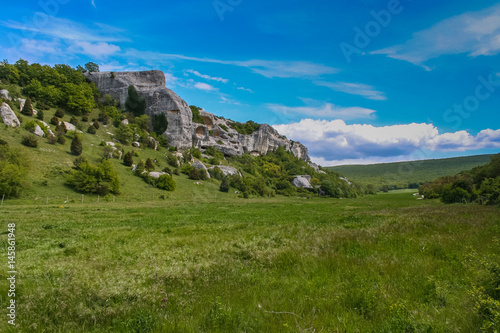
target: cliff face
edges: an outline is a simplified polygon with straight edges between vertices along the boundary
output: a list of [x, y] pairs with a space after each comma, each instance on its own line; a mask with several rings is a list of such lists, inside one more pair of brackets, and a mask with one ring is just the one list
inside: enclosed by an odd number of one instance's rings
[[180, 148], [189, 148], [193, 146], [200, 148], [212, 146], [227, 155], [241, 155], [246, 152], [255, 155], [266, 154], [276, 148], [282, 146], [302, 160], [309, 161], [308, 151], [306, 147], [299, 142], [293, 142], [280, 135], [275, 129], [265, 123], [256, 131], [249, 135], [243, 135], [230, 127], [232, 121], [217, 117], [211, 113], [200, 111], [204, 124], [192, 123], [192, 113], [187, 103], [171, 90], [165, 87], [166, 81], [163, 72], [154, 69], [154, 71], [132, 72], [109, 72], [87, 73], [86, 78], [95, 83], [103, 95], [108, 94], [117, 99], [123, 107], [128, 96], [128, 86], [133, 85], [141, 97], [146, 100], [146, 114], [151, 117], [154, 115], [164, 113], [168, 121], [168, 127], [164, 135], [168, 138], [171, 145]]
[[192, 114], [190, 109], [186, 102], [179, 97], [176, 93], [165, 87], [166, 81], [163, 72], [155, 70], [153, 71], [131, 72], [109, 72], [87, 73], [86, 77], [95, 84], [103, 95], [108, 94], [115, 98], [119, 101], [121, 106], [124, 106], [128, 95], [128, 88], [131, 84], [135, 87], [139, 95], [146, 100], [146, 114], [151, 117], [154, 115], [164, 113], [169, 124], [167, 130], [164, 134], [169, 140], [170, 144], [179, 148], [190, 148], [192, 145], [192, 136], [191, 132], [192, 124]]

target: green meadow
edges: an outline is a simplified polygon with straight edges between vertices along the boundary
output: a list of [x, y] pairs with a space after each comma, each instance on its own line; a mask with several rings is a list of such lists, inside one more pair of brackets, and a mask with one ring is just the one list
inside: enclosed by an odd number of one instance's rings
[[[500, 207], [472, 205], [445, 205], [435, 200], [416, 200], [409, 190], [354, 199], [308, 199], [280, 197], [244, 199], [229, 195], [216, 197], [213, 191], [204, 192], [200, 189], [189, 198], [144, 199], [130, 202], [97, 201], [94, 196], [82, 205], [78, 200], [25, 205], [21, 202], [6, 201], [1, 207], [0, 240], [2, 251], [7, 252], [8, 223], [16, 223], [16, 328], [9, 325], [5, 314], [0, 322], [0, 331], [5, 332], [491, 332], [499, 331], [499, 304], [491, 296], [497, 296], [500, 277], [499, 261]], [[3, 305], [8, 303], [7, 258], [6, 252], [1, 266], [0, 299]]]

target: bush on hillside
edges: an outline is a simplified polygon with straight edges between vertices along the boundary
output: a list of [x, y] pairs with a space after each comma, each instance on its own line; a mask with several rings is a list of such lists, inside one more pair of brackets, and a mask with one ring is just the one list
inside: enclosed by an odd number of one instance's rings
[[64, 110], [63, 110], [60, 108], [58, 108], [55, 113], [55, 115], [54, 113], [55, 117], [62, 118], [66, 115], [65, 114]]
[[75, 135], [71, 143], [70, 149], [72, 154], [78, 156], [79, 156], [82, 154], [83, 150], [83, 145], [81, 139], [79, 135]]
[[36, 148], [38, 147], [38, 140], [36, 136], [32, 134], [27, 134], [29, 135], [23, 136], [21, 143], [27, 147]]
[[110, 193], [119, 194], [120, 183], [119, 180], [118, 175], [114, 169], [111, 160], [103, 160], [100, 164], [96, 166], [84, 161], [80, 163], [76, 169], [69, 171], [69, 172], [66, 178], [66, 184], [81, 193], [89, 193], [103, 195]]

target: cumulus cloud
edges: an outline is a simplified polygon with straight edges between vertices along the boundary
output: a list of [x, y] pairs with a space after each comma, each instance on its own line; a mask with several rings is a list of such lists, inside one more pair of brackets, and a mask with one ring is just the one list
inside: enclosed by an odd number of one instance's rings
[[421, 65], [427, 60], [448, 54], [461, 54], [465, 53], [472, 57], [483, 55], [488, 56], [495, 55], [500, 53], [500, 3], [480, 11], [472, 12], [468, 12], [442, 21], [428, 29], [417, 32], [406, 43], [371, 52], [373, 54], [383, 54], [389, 57], [410, 62], [414, 64]]
[[85, 41], [73, 41], [71, 49], [70, 47], [70, 52], [79, 53], [87, 55], [98, 58], [109, 56], [118, 52], [121, 50], [119, 46], [111, 44], [104, 42], [98, 42], [94, 43]]
[[330, 121], [324, 120], [303, 119], [299, 122], [289, 124], [273, 125], [274, 128], [291, 139], [299, 141], [306, 145], [309, 149], [310, 154], [315, 160], [325, 165], [359, 161], [361, 163], [368, 161], [395, 161], [408, 159], [410, 155], [422, 150], [439, 151], [459, 151], [500, 148], [500, 130], [485, 129], [474, 136], [465, 131], [440, 134], [437, 128], [432, 124], [418, 123], [377, 127], [365, 124], [356, 124], [348, 125], [342, 120], [334, 120]]
[[318, 81], [314, 83], [320, 86], [324, 86], [336, 91], [347, 93], [347, 94], [358, 95], [371, 100], [387, 100], [387, 99], [384, 93], [379, 91], [375, 90], [375, 88], [369, 85], [359, 83], [339, 82], [330, 82]]

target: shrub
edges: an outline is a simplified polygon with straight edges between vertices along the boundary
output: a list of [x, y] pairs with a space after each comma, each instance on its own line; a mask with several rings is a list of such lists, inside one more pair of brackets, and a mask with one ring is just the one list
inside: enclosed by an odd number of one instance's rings
[[37, 119], [43, 121], [44, 117], [44, 114], [42, 110], [39, 110], [36, 117]]
[[89, 119], [87, 115], [86, 115], [82, 116], [82, 117], [81, 121], [84, 122], [88, 122]]
[[28, 147], [37, 148], [38, 146], [38, 140], [36, 136], [31, 134], [24, 136], [23, 137], [21, 143], [26, 146]]
[[201, 116], [199, 110], [202, 109], [196, 106], [192, 105], [191, 104], [190, 108], [192, 112], [192, 120], [195, 124], [196, 123], [204, 124], [203, 118]]
[[62, 124], [57, 124], [55, 129], [56, 135], [60, 136], [64, 136], [67, 132], [67, 130], [64, 124], [65, 123], [60, 123]]
[[191, 155], [196, 158], [201, 158], [201, 153], [199, 149], [192, 147], [190, 150]]
[[116, 130], [115, 133], [115, 138], [121, 142], [123, 144], [128, 144], [132, 141], [133, 137], [133, 132], [130, 126], [121, 124]]
[[127, 99], [125, 103], [125, 108], [127, 112], [131, 112], [132, 113], [136, 116], [140, 116], [144, 114], [145, 112], [146, 107], [146, 103], [144, 99], [140, 97], [137, 91], [133, 85], [130, 85], [128, 89], [128, 95]]
[[134, 172], [136, 176], [141, 176], [143, 172], [145, 169], [145, 162], [142, 160], [140, 160], [136, 167], [135, 171]]
[[156, 183], [156, 186], [157, 188], [169, 191], [174, 191], [176, 186], [174, 179], [170, 175], [164, 174], [159, 177]]
[[61, 108], [58, 108], [55, 113], [55, 116], [59, 118], [63, 118], [65, 115], [64, 109], [63, 111]]
[[147, 158], [145, 165], [145, 169], [148, 171], [151, 171], [155, 169], [154, 165], [151, 159], [152, 158]]
[[33, 114], [33, 109], [31, 99], [28, 97], [21, 111], [21, 114], [28, 116], [32, 116]]
[[49, 135], [48, 138], [48, 140], [47, 140], [49, 144], [56, 144], [57, 142], [57, 138], [58, 137]]
[[72, 116], [69, 122], [74, 125], [77, 126], [79, 123], [78, 119], [74, 116]]
[[156, 114], [152, 116], [152, 124], [153, 130], [157, 135], [161, 135], [162, 134], [166, 131], [168, 126], [168, 122], [166, 117], [164, 113], [160, 113], [162, 114]]
[[88, 163], [88, 161], [85, 157], [81, 156], [78, 157], [74, 159], [73, 164], [75, 169], [79, 169], [82, 163]]
[[57, 136], [57, 142], [60, 144], [64, 145], [66, 141], [66, 138], [63, 136]]
[[81, 162], [76, 170], [71, 170], [66, 179], [66, 184], [74, 188], [76, 191], [86, 193], [91, 193], [103, 195], [110, 193], [119, 194], [119, 190], [120, 184], [118, 176], [110, 160], [103, 160], [99, 165], [95, 166], [87, 162]]
[[87, 133], [92, 134], [96, 134], [97, 131], [94, 125], [90, 125], [87, 130]]
[[98, 116], [98, 122], [100, 122], [105, 125], [107, 125], [109, 120], [109, 115], [104, 112], [100, 112]]
[[28, 159], [21, 155], [18, 150], [11, 149], [6, 145], [0, 145], [0, 193], [8, 198], [11, 197], [18, 197], [27, 185], [25, 181], [26, 177], [25, 176], [28, 170], [29, 162], [28, 164]]
[[228, 131], [228, 129], [226, 125], [222, 124], [218, 126], [226, 132]]
[[81, 155], [83, 151], [83, 147], [80, 136], [79, 135], [75, 135], [71, 143], [71, 145], [70, 149], [72, 154], [78, 156], [80, 156]]
[[229, 192], [230, 186], [229, 180], [226, 178], [224, 178], [221, 183], [220, 187], [220, 191], [223, 192], [227, 192], [225, 193]]
[[93, 119], [92, 123], [96, 130], [97, 130], [101, 127], [100, 126], [99, 122], [95, 119]]
[[219, 180], [223, 180], [225, 176], [221, 169], [217, 167], [213, 167], [215, 168], [209, 169], [209, 172], [212, 178]]
[[37, 104], [38, 111], [39, 110], [50, 110], [50, 106], [49, 106], [45, 103], [43, 101], [39, 101]]
[[207, 174], [206, 170], [202, 169], [196, 169], [193, 167], [189, 172], [189, 178], [195, 180], [206, 180], [207, 178]]
[[167, 163], [172, 166], [177, 168], [179, 165], [179, 164], [178, 160], [176, 156], [169, 152], [166, 157], [167, 157]]
[[59, 124], [59, 120], [58, 117], [55, 116], [51, 118], [50, 123], [50, 124], [54, 125], [58, 125]]
[[129, 167], [133, 165], [133, 153], [131, 150], [124, 155], [123, 160], [124, 165], [129, 166]]

